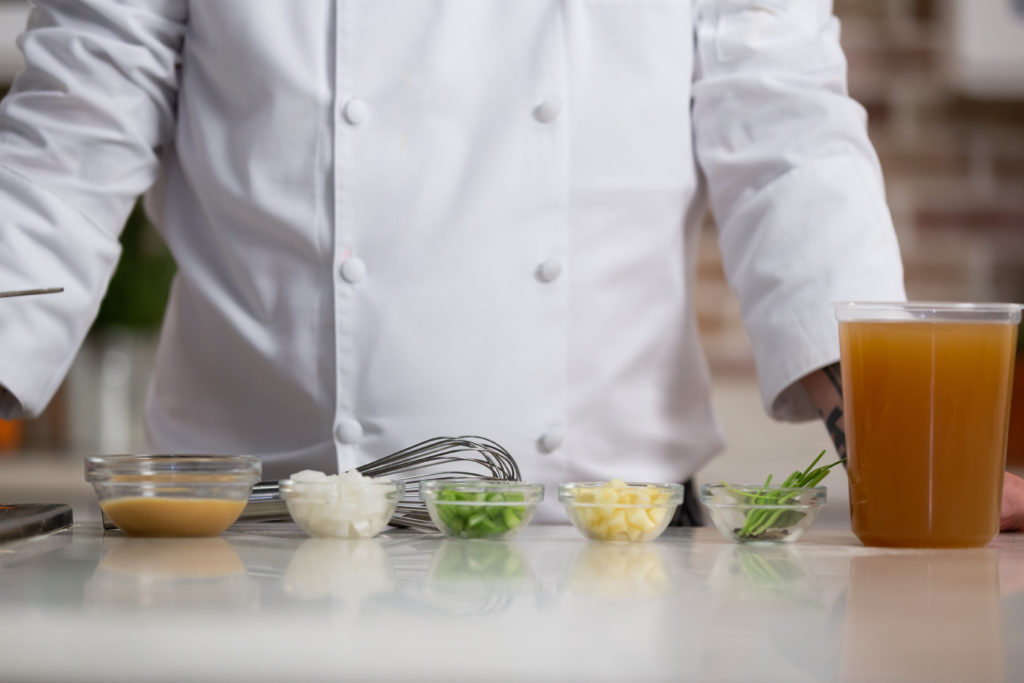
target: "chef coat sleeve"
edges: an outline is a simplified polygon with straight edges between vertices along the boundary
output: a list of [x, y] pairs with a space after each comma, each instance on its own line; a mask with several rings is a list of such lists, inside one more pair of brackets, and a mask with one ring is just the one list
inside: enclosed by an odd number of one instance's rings
[[0, 105], [0, 290], [63, 285], [61, 294], [5, 300], [0, 318], [0, 383], [10, 391], [0, 399], [0, 417], [36, 416], [54, 394], [95, 317], [121, 250], [117, 238], [135, 201], [156, 179], [161, 146], [169, 143], [173, 134], [178, 65], [187, 11], [185, 0], [36, 0], [27, 28], [18, 41], [27, 64]]
[[699, 0], [695, 5], [696, 63], [693, 93], [693, 124], [697, 157], [707, 184], [727, 279], [739, 297], [744, 326], [752, 342], [764, 407], [776, 419], [799, 420], [814, 417], [816, 412], [798, 378], [838, 360], [838, 332], [831, 302], [847, 300], [901, 300], [905, 298], [899, 249], [886, 203], [879, 164], [867, 136], [865, 112], [846, 92], [846, 62], [838, 41], [839, 27], [827, 0]]

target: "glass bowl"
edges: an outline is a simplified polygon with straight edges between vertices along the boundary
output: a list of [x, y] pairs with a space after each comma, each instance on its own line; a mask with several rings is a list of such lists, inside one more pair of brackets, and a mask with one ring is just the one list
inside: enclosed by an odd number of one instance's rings
[[726, 538], [741, 543], [787, 543], [796, 541], [813, 524], [826, 500], [826, 488], [822, 486], [807, 488], [789, 488], [759, 484], [738, 484], [718, 483], [701, 486], [701, 501], [708, 508], [713, 523]]
[[603, 541], [622, 541], [643, 542], [652, 540], [661, 535], [669, 523], [676, 509], [683, 501], [683, 488], [680, 484], [666, 483], [623, 482], [619, 479], [608, 482], [577, 482], [561, 484], [559, 488], [559, 500], [563, 503], [573, 525], [588, 539]]
[[262, 461], [254, 456], [186, 455], [111, 455], [85, 458], [85, 479], [92, 484], [103, 513], [128, 535], [150, 537], [198, 537], [217, 536], [235, 522], [247, 503], [251, 490], [260, 477]]
[[501, 539], [511, 537], [530, 522], [538, 503], [544, 498], [544, 485], [518, 482], [480, 479], [452, 480], [443, 480], [422, 481], [419, 492], [420, 498], [425, 502], [432, 521], [445, 535], [458, 538], [484, 539]]
[[315, 538], [340, 538], [344, 539], [371, 538], [381, 532], [389, 523], [405, 490], [403, 482], [369, 477], [359, 477], [347, 479], [344, 474], [324, 479], [308, 481], [286, 479], [279, 482], [281, 498], [285, 501], [289, 512], [296, 524], [308, 535]]

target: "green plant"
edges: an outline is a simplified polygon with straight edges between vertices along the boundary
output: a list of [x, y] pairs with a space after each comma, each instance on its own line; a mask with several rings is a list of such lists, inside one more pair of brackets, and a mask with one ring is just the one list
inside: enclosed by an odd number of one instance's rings
[[127, 221], [121, 236], [122, 254], [94, 324], [93, 330], [114, 326], [128, 327], [138, 329], [154, 329], [160, 326], [176, 267], [174, 260], [166, 246], [141, 209], [141, 204], [137, 204]]

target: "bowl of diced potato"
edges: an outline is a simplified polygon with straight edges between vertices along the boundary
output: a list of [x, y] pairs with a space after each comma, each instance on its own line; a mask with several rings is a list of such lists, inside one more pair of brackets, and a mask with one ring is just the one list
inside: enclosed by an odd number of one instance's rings
[[573, 525], [587, 538], [600, 541], [644, 542], [654, 539], [662, 534], [683, 499], [683, 488], [680, 484], [664, 483], [636, 483], [614, 479], [608, 482], [575, 482], [562, 484], [559, 488], [559, 500], [563, 503]]

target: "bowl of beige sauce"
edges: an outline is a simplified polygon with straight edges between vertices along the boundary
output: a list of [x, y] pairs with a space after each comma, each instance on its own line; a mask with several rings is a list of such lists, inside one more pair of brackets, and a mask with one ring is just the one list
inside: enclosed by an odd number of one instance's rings
[[247, 502], [253, 486], [260, 479], [261, 463], [256, 456], [190, 455], [114, 455], [89, 457], [85, 461], [86, 480], [92, 484], [103, 512], [127, 535], [143, 537], [202, 537], [217, 536], [237, 520]]

